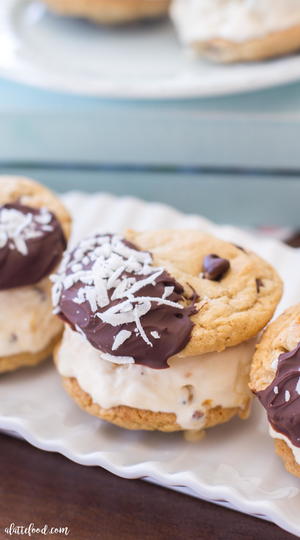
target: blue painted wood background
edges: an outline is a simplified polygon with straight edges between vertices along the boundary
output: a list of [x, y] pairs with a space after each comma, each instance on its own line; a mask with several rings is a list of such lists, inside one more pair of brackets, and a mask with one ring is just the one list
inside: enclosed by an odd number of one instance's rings
[[216, 221], [248, 225], [272, 224], [299, 227], [300, 173], [300, 83], [255, 93], [209, 99], [173, 101], [114, 101], [52, 93], [0, 80], [0, 172], [4, 174], [24, 174], [34, 177], [59, 191], [74, 189], [111, 192], [120, 195], [133, 195], [149, 200], [165, 202], [187, 212], [197, 212]]

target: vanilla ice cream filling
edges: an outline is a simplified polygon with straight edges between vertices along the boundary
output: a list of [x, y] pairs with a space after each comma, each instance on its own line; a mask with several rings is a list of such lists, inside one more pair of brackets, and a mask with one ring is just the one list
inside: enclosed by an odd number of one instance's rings
[[60, 332], [62, 325], [61, 321], [52, 314], [51, 289], [50, 279], [46, 278], [35, 285], [16, 288], [0, 292], [0, 357], [9, 356], [21, 353], [36, 353], [46, 348], [54, 337]]
[[300, 465], [300, 447], [295, 446], [289, 439], [289, 438], [282, 434], [278, 432], [269, 424], [269, 434], [270, 434], [272, 438], [277, 439], [284, 441], [291, 450], [293, 453], [294, 458], [297, 464]]
[[171, 15], [182, 40], [187, 43], [221, 38], [235, 42], [241, 42], [261, 37], [273, 32], [286, 29], [300, 24], [300, 0], [294, 0], [252, 0], [173, 0]]
[[100, 352], [96, 349], [80, 334], [67, 327], [58, 353], [57, 362], [58, 371], [63, 376], [77, 379], [80, 387], [91, 396], [95, 403], [106, 409], [121, 405], [156, 412], [175, 413], [179, 426], [188, 430], [200, 429], [205, 423], [205, 415], [208, 410], [218, 406], [225, 408], [237, 407], [246, 412], [249, 403], [250, 393], [248, 386], [250, 362], [255, 348], [255, 339], [217, 353], [213, 353], [187, 358], [173, 357], [169, 362], [171, 368], [156, 370], [145, 366], [134, 364], [117, 365], [103, 359]]

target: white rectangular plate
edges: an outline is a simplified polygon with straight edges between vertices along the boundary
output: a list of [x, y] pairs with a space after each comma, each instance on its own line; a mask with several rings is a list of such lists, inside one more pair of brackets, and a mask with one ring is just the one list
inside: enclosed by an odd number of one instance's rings
[[[225, 425], [209, 430], [205, 439], [196, 443], [186, 442], [181, 434], [171, 434], [140, 432], [130, 432], [93, 418], [78, 408], [62, 389], [59, 377], [50, 362], [35, 368], [1, 376], [0, 391], [0, 429], [15, 432], [37, 447], [50, 451], [56, 451], [83, 465], [97, 465], [125, 478], [146, 478], [167, 487], [180, 487], [185, 492], [213, 502], [226, 505], [240, 511], [270, 520], [292, 533], [300, 536], [300, 482], [285, 471], [281, 462], [274, 453], [272, 440], [268, 436], [265, 415], [256, 402], [251, 417], [246, 422], [236, 419]], [[167, 228], [197, 228], [211, 232], [223, 238], [257, 251], [277, 268], [285, 282], [285, 293], [278, 311], [300, 300], [300, 251], [288, 247], [275, 240], [252, 235], [229, 226], [217, 226], [200, 217], [184, 215], [163, 205], [146, 203], [130, 198], [119, 199], [108, 195], [85, 195], [78, 193], [70, 193], [63, 196], [74, 217], [73, 243], [92, 230], [120, 231], [128, 227], [140, 229]]]

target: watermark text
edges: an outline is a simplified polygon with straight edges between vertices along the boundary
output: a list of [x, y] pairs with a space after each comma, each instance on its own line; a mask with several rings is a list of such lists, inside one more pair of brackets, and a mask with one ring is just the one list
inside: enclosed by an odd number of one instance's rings
[[33, 523], [26, 525], [21, 525], [12, 523], [4, 529], [5, 534], [9, 536], [19, 535], [20, 536], [26, 536], [31, 537], [35, 535], [45, 535], [43, 536], [52, 535], [57, 535], [68, 536], [70, 533], [70, 529], [66, 526], [52, 526], [45, 524], [42, 526], [37, 526]]

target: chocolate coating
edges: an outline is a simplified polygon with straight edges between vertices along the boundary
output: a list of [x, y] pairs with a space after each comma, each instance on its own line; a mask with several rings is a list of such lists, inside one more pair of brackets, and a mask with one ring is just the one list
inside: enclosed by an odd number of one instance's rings
[[[98, 315], [123, 302], [124, 298], [112, 299], [116, 287], [107, 288], [108, 304], [100, 309], [98, 304], [96, 311], [92, 310], [89, 302], [85, 301], [81, 303], [75, 302], [79, 291], [85, 286], [79, 279], [68, 288], [63, 287], [58, 304], [60, 317], [74, 329], [83, 333], [92, 346], [102, 352], [114, 356], [118, 364], [118, 357], [131, 357], [135, 363], [158, 369], [168, 368], [168, 359], [176, 354], [186, 346], [189, 340], [193, 326], [190, 316], [196, 312], [195, 304], [196, 296], [188, 299], [184, 297], [184, 289], [176, 280], [164, 270], [152, 283], [147, 284], [133, 294], [134, 298], [150, 297], [162, 300], [166, 287], [174, 287], [173, 292], [167, 296], [167, 300], [179, 306], [161, 304], [156, 300], [151, 301], [151, 306], [146, 314], [139, 317], [142, 328], [150, 344], [143, 339], [134, 321], [115, 326], [101, 320]], [[148, 278], [149, 274], [138, 274], [134, 272], [123, 271], [119, 277], [120, 281], [134, 278], [135, 283]], [[125, 330], [130, 335], [115, 351], [113, 348], [115, 339], [119, 332]], [[72, 266], [74, 269], [74, 253], [77, 247], [71, 254], [65, 273], [66, 277], [72, 275]], [[124, 245], [140, 253], [144, 253], [135, 246], [121, 239]], [[85, 271], [91, 269], [94, 263], [90, 261], [83, 266]], [[157, 268], [153, 267], [152, 276], [157, 272]], [[83, 261], [90, 253], [84, 252]], [[182, 307], [178, 302], [183, 302], [186, 307]], [[109, 237], [112, 242], [112, 235], [104, 235]]]
[[[5, 290], [18, 287], [36, 284], [42, 279], [50, 274], [60, 261], [63, 253], [66, 247], [66, 241], [60, 224], [56, 217], [51, 212], [47, 211], [47, 223], [42, 223], [45, 216], [45, 211], [16, 203], [3, 205], [0, 209], [0, 230], [2, 235], [1, 239], [0, 256], [0, 290]], [[16, 211], [29, 218], [32, 214], [31, 231], [26, 237], [26, 228], [23, 229], [24, 233], [20, 241], [24, 247], [23, 252], [18, 249], [16, 242], [9, 234], [5, 240], [6, 235], [5, 231], [4, 214], [8, 215], [7, 210]], [[16, 229], [16, 240], [20, 235]], [[36, 221], [36, 218], [42, 221]]]
[[222, 258], [215, 254], [209, 254], [204, 258], [203, 269], [203, 277], [210, 280], [214, 281], [218, 281], [226, 274], [230, 267], [230, 262], [226, 259]]
[[295, 446], [300, 447], [300, 352], [300, 342], [295, 349], [279, 356], [277, 369], [275, 377], [271, 384], [265, 390], [256, 393], [259, 399], [267, 412], [268, 419], [274, 430], [286, 436]]

